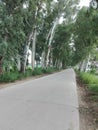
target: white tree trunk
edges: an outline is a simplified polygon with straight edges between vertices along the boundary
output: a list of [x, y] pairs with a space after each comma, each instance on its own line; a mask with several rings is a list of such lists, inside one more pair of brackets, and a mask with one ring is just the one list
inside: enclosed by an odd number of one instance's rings
[[[49, 37], [48, 50], [46, 58], [46, 67], [48, 67], [49, 60], [49, 56], [51, 51], [51, 44], [53, 40], [55, 32], [55, 30], [58, 24], [59, 24], [59, 20], [64, 11], [68, 5], [70, 1], [71, 0], [67, 0], [67, 2], [64, 0], [60, 1], [61, 3], [58, 5], [60, 10], [58, 10], [58, 15], [54, 21], [54, 23], [52, 27], [49, 32], [49, 34], [47, 38]], [[62, 6], [62, 10], [61, 8]], [[47, 40], [48, 42], [48, 39]]]
[[45, 52], [43, 50], [42, 54], [41, 58], [42, 56], [41, 63], [42, 68], [46, 67], [45, 66]]
[[89, 66], [90, 56], [89, 54], [87, 61], [85, 71], [88, 71], [89, 70]]
[[25, 63], [24, 63], [26, 67], [27, 57], [28, 59], [28, 53], [30, 46], [33, 35], [33, 30], [29, 36], [26, 47], [25, 48], [26, 55], [25, 58]]
[[31, 58], [32, 70], [34, 70], [35, 65], [35, 61], [36, 47], [36, 42], [37, 28], [37, 19], [38, 13], [40, 9], [41, 5], [41, 1], [40, 0], [37, 4], [35, 14], [35, 16], [34, 21], [35, 19], [34, 26], [33, 35], [32, 48], [32, 54]]
[[19, 72], [20, 70], [20, 58], [18, 56], [17, 61], [17, 68]]
[[[36, 34], [37, 34], [37, 26], [36, 26], [36, 22], [38, 22], [36, 21], [37, 20], [38, 12], [40, 8], [40, 5], [41, 5], [41, 1], [39, 1], [37, 4], [39, 5], [36, 6], [35, 17], [34, 19], [35, 19], [34, 28], [32, 30], [31, 34], [30, 33], [29, 40], [28, 40], [28, 43], [26, 47], [26, 51], [28, 55], [29, 46], [30, 46], [31, 40], [32, 40], [32, 56], [31, 56], [31, 66], [32, 66], [32, 70], [34, 70], [34, 67], [35, 67], [35, 48], [36, 48]], [[26, 62], [27, 62], [27, 54], [25, 58], [26, 60], [25, 60], [25, 66], [26, 66]], [[33, 39], [33, 40], [32, 39]]]
[[81, 73], [82, 70], [83, 62], [82, 60], [79, 64], [79, 70]]
[[37, 31], [35, 26], [34, 32], [32, 44], [32, 54], [31, 58], [32, 70], [34, 70], [35, 64], [35, 53], [36, 49], [35, 51], [36, 47], [36, 37]]
[[[26, 65], [28, 56], [29, 47], [30, 49], [31, 40], [33, 36], [33, 30], [29, 36], [28, 41], [27, 39], [27, 43], [24, 49], [24, 52], [22, 58], [23, 61], [20, 61], [24, 63], [22, 63], [23, 67], [23, 70], [22, 70], [25, 74]], [[21, 72], [21, 67], [20, 66], [20, 70]]]
[[53, 40], [55, 32], [55, 30], [59, 22], [59, 18], [55, 18], [57, 19], [55, 20], [52, 28], [50, 32], [49, 30], [49, 36], [47, 37], [49, 37], [48, 50], [46, 58], [46, 67], [48, 67], [49, 60], [49, 56], [51, 51], [51, 44]]
[[83, 72], [85, 72], [86, 66], [86, 60], [82, 60], [84, 61], [81, 61], [80, 66], [81, 67], [79, 67], [81, 72], [85, 71]]

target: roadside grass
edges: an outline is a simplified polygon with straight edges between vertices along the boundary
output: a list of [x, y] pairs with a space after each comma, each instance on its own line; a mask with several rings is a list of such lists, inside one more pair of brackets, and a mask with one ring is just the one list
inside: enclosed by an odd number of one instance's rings
[[14, 73], [10, 72], [9, 73], [5, 73], [1, 75], [0, 76], [0, 82], [13, 82], [19, 78], [19, 76], [18, 72], [12, 72]]
[[55, 68], [45, 68], [47, 69], [42, 69], [42, 72], [46, 74], [50, 74], [58, 70]]
[[43, 74], [42, 69], [43, 68], [35, 68], [32, 72], [33, 77], [34, 76], [38, 75], [42, 75]]
[[90, 92], [91, 94], [92, 92], [92, 99], [96, 101], [98, 101], [98, 77], [95, 75], [94, 74], [81, 72], [80, 74], [79, 72], [79, 77], [83, 84], [87, 86], [87, 87]]
[[0, 76], [0, 82], [15, 82], [17, 80], [21, 80], [28, 77], [31, 77], [44, 74], [50, 74], [58, 70], [54, 68], [49, 68], [45, 69], [41, 68], [36, 68], [32, 71], [31, 69], [27, 69], [25, 73], [21, 73], [17, 71], [7, 72], [9, 73], [4, 73], [1, 75]]

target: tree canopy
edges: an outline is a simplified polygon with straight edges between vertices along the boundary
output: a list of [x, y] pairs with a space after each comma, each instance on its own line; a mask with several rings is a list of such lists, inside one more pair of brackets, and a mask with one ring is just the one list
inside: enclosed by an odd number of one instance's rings
[[[42, 67], [47, 67], [51, 66], [60, 67], [58, 66], [64, 67], [68, 65], [74, 65], [76, 64], [85, 58], [89, 53], [93, 46], [93, 45], [98, 43], [98, 37], [97, 39], [98, 31], [97, 27], [98, 19], [98, 11], [97, 9], [95, 10], [91, 8], [82, 8], [80, 11], [77, 6], [79, 2], [78, 0], [56, 0], [58, 1], [52, 0], [13, 0], [15, 1], [7, 0], [1, 0], [0, 3], [0, 64], [2, 71], [7, 71], [12, 67], [16, 68], [17, 69], [21, 72], [25, 72], [28, 60], [28, 56], [29, 48], [31, 51], [32, 57], [31, 61], [32, 61], [31, 65], [33, 70], [35, 66], [35, 61], [39, 60], [39, 62], [41, 62]], [[63, 22], [59, 23], [61, 17], [63, 18]]]

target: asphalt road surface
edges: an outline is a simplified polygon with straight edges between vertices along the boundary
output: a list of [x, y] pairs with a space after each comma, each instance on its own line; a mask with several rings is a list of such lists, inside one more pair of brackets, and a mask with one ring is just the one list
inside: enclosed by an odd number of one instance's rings
[[47, 76], [40, 78], [28, 81], [26, 81], [23, 83], [19, 83], [10, 87], [5, 88], [0, 90], [0, 130], [79, 130], [79, 120], [78, 103], [76, 86], [75, 75], [74, 71], [71, 69], [67, 69], [67, 70]]

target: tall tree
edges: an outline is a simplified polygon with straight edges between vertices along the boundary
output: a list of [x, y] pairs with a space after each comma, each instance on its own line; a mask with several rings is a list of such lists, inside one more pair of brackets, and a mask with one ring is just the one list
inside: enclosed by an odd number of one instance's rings
[[81, 62], [80, 65], [80, 69], [83, 65], [84, 67], [83, 71], [84, 70], [86, 65], [84, 65], [88, 62], [85, 62], [89, 60], [85, 60], [88, 58], [91, 51], [95, 43], [96, 45], [97, 41], [98, 37], [97, 39], [98, 31], [97, 27], [96, 29], [97, 25], [96, 22], [98, 19], [96, 19], [96, 15], [95, 11], [93, 12], [92, 13], [89, 9], [88, 11], [88, 8], [82, 8], [79, 12], [77, 16], [76, 21], [74, 27], [74, 47], [75, 49], [73, 57], [74, 62], [73, 63], [75, 64]]
[[59, 25], [56, 31], [53, 43], [53, 44], [52, 48], [53, 46], [52, 52], [53, 50], [52, 54], [53, 52], [53, 59], [54, 67], [55, 65], [58, 69], [61, 64], [64, 69], [65, 67], [66, 66], [71, 65], [71, 49], [70, 42], [71, 34], [72, 26], [71, 24], [65, 25], [67, 24], [63, 23]]

